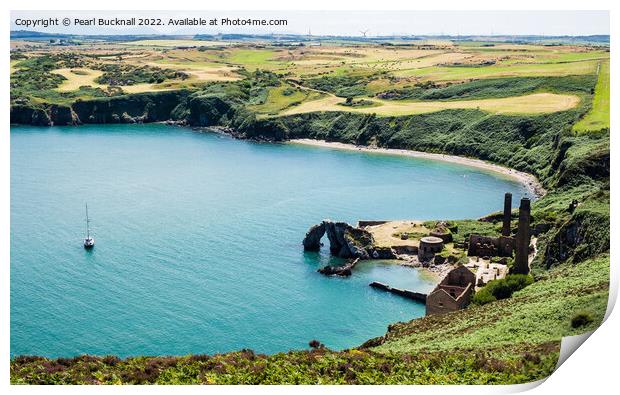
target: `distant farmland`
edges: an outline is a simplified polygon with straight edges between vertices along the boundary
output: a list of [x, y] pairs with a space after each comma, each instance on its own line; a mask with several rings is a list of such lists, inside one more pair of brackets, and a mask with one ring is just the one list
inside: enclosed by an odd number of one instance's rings
[[[19, 41], [25, 49], [11, 62], [12, 78], [17, 82], [12, 93], [29, 96], [41, 102], [67, 103], [80, 98], [184, 89], [200, 91], [210, 84], [233, 84], [238, 81], [247, 81], [251, 73], [272, 72], [276, 79], [260, 86], [225, 85], [222, 90], [250, 89], [248, 108], [261, 117], [327, 111], [364, 113], [382, 116], [410, 115], [452, 109], [477, 109], [497, 114], [539, 114], [563, 111], [590, 105], [593, 109], [574, 127], [577, 131], [608, 127], [609, 75], [609, 51], [600, 48], [581, 46], [548, 46], [528, 44], [470, 42], [423, 42], [410, 46], [359, 45], [331, 42], [313, 46], [281, 46], [220, 40], [168, 39], [142, 40], [115, 42], [84, 42], [78, 46], [61, 48], [42, 45], [28, 47], [28, 41]], [[601, 67], [595, 96], [591, 97], [589, 82]], [[28, 73], [43, 76], [45, 80], [25, 78]], [[109, 81], [114, 81], [114, 91], [110, 90]]]

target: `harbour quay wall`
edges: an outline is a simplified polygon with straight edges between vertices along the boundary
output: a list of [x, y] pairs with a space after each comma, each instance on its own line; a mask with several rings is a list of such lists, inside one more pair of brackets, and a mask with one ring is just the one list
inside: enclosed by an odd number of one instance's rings
[[374, 288], [382, 290], [410, 299], [423, 303], [427, 303], [426, 302], [427, 295], [425, 294], [407, 290], [396, 288], [390, 287], [389, 285], [378, 282], [373, 282], [368, 285]]

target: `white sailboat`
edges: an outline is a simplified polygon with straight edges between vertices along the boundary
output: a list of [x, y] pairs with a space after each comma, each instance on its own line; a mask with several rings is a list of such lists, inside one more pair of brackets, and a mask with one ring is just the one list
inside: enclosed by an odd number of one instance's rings
[[85, 249], [90, 249], [94, 246], [95, 242], [94, 238], [90, 236], [90, 232], [89, 225], [90, 221], [88, 215], [88, 207], [86, 202], [86, 236], [83, 243]]

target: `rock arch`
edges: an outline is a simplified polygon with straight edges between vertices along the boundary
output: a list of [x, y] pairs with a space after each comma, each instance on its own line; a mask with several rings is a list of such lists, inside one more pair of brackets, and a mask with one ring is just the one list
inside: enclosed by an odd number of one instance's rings
[[368, 259], [372, 256], [374, 240], [371, 234], [366, 230], [354, 227], [346, 222], [336, 222], [326, 219], [320, 223], [312, 226], [305, 235], [303, 242], [304, 250], [309, 251], [319, 251], [321, 246], [321, 239], [326, 233], [330, 244], [330, 253], [334, 256], [342, 258], [353, 258]]

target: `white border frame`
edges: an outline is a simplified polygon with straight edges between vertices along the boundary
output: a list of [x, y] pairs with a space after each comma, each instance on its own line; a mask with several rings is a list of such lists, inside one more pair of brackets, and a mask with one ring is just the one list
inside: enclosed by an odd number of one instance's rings
[[[584, 346], [579, 348], [543, 385], [536, 388], [534, 393], [548, 393], [555, 392], [578, 393], [608, 392], [612, 388], [616, 387], [618, 342], [620, 327], [619, 313], [611, 313], [617, 296], [618, 284], [618, 268], [614, 261], [616, 246], [613, 241], [618, 229], [618, 217], [612, 215], [612, 253], [610, 299], [607, 314], [609, 318], [591, 337]], [[582, 9], [611, 10], [611, 86], [615, 88], [618, 74], [618, 55], [615, 43], [619, 39], [618, 28], [619, 2], [593, 0], [582, 2], [572, 0], [558, 1], [523, 0], [509, 4], [486, 0], [471, 0], [466, 3], [454, 0], [445, 0], [440, 3], [413, 3], [409, 1], [384, 0], [378, 3], [347, 0], [337, 2], [325, 0], [317, 0], [292, 7], [292, 1], [278, 0], [262, 0], [260, 5], [263, 10], [462, 10], [467, 6], [467, 10], [539, 10]], [[9, 345], [10, 283], [9, 279], [10, 195], [10, 147], [8, 127], [5, 127], [0, 142], [0, 234], [0, 261], [2, 265], [0, 303], [1, 317], [0, 332], [1, 342], [0, 371], [2, 382], [10, 392], [21, 393], [43, 392], [48, 393], [107, 393], [118, 392], [137, 393], [145, 388], [137, 386], [109, 387], [67, 386], [61, 387], [9, 386]], [[196, 386], [186, 387], [151, 387], [147, 390], [156, 393], [173, 392], [188, 393], [206, 392], [229, 393], [240, 391], [269, 394], [290, 392], [321, 393], [375, 393], [387, 391], [395, 393], [450, 393], [457, 391], [462, 394], [517, 392], [534, 387], [541, 382], [526, 385], [489, 387], [481, 386], [420, 386], [414, 389], [407, 386], [347, 386], [337, 387], [327, 386], [291, 387], [277, 386], [231, 387], [227, 386], [209, 387]], [[58, 0], [53, 3], [56, 9], [75, 10], [150, 10], [155, 6], [152, 1], [142, 0], [130, 2], [115, 0], [93, 3], [74, 0]], [[236, 0], [209, 4], [198, 1], [178, 0], [172, 3], [163, 3], [154, 9], [169, 10], [189, 10], [202, 9], [225, 10], [256, 10], [259, 4], [248, 0]], [[9, 44], [8, 35], [10, 28], [8, 2], [5, 2], [4, 29], [6, 35], [3, 41], [4, 70], [2, 74], [5, 88], [9, 86]], [[43, 10], [51, 8], [52, 3], [45, 1], [12, 2], [13, 8], [23, 10]], [[618, 90], [612, 88], [611, 95], [611, 120], [612, 130], [618, 125]], [[2, 125], [8, 125], [9, 89], [4, 89], [3, 100]], [[617, 162], [612, 154], [612, 196], [616, 196], [618, 176]], [[611, 146], [617, 146], [618, 134], [612, 133]], [[612, 200], [611, 212], [615, 213], [619, 200]]]

